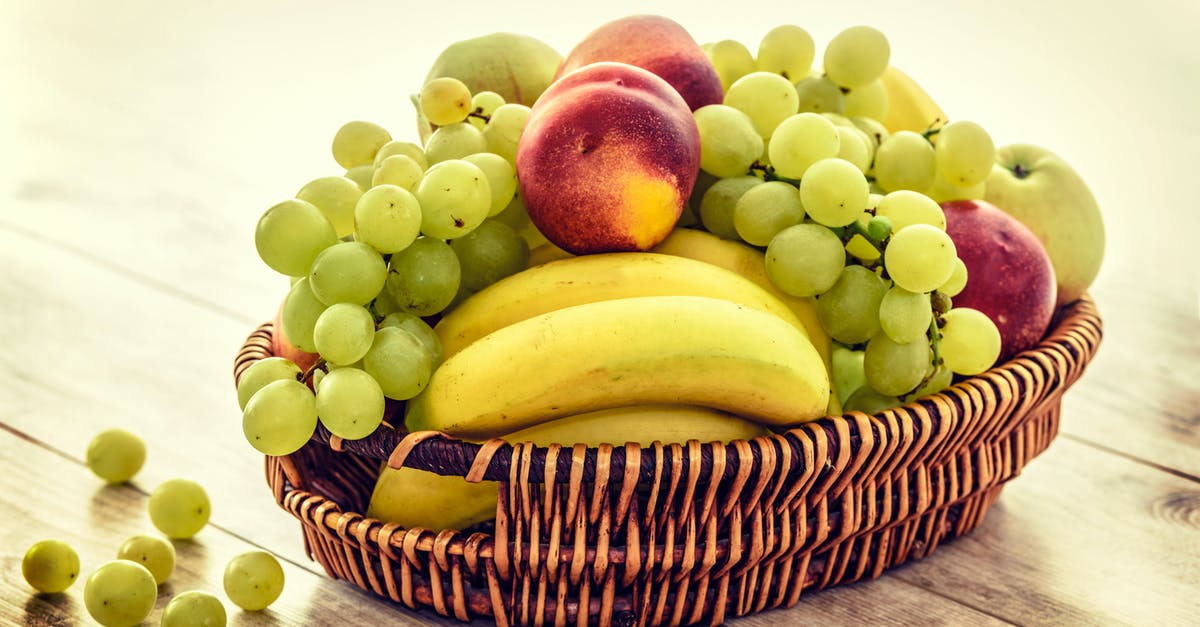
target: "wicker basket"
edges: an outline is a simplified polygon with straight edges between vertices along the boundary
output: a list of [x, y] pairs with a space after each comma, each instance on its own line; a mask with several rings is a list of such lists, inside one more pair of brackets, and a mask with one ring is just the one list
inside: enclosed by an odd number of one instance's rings
[[[1101, 340], [1101, 322], [1093, 303], [1086, 298], [1061, 311], [1046, 339], [1037, 347], [996, 368], [915, 403], [871, 415], [854, 412], [809, 423], [779, 435], [729, 443], [538, 448], [495, 441], [472, 445], [435, 432], [404, 433], [383, 427], [367, 439], [345, 443], [321, 430], [296, 454], [266, 460], [266, 477], [278, 503], [301, 521], [307, 552], [333, 576], [414, 609], [425, 607], [462, 620], [488, 615], [498, 624], [720, 624], [728, 618], [796, 604], [803, 592], [879, 576], [887, 569], [929, 554], [940, 544], [973, 530], [1005, 484], [1050, 443], [1058, 431], [1061, 394], [1079, 378]], [[406, 529], [362, 516], [384, 459], [393, 467], [406, 465], [443, 474], [501, 481], [495, 525], [479, 531]], [[235, 378], [254, 361], [270, 355], [271, 325], [255, 330], [235, 359]]]

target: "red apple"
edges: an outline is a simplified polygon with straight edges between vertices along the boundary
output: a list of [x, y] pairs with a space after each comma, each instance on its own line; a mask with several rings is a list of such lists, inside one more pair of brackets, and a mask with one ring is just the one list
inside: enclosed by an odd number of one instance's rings
[[646, 69], [664, 79], [682, 96], [692, 110], [711, 104], [720, 104], [724, 98], [724, 92], [719, 76], [707, 55], [681, 25], [665, 17], [650, 15], [635, 15], [606, 23], [589, 34], [564, 58], [556, 76], [561, 76], [589, 64], [606, 61], [625, 63]]
[[1046, 250], [1033, 232], [1019, 221], [990, 203], [979, 200], [957, 200], [941, 204], [946, 216], [947, 231], [968, 271], [968, 280], [965, 288], [952, 299], [955, 307], [967, 307], [979, 310], [993, 320], [1001, 335], [1002, 349], [1000, 363], [1035, 345], [1046, 333], [1055, 308], [1057, 293], [1055, 273]]
[[692, 113], [680, 95], [665, 81], [651, 72], [628, 64], [607, 62], [588, 65], [557, 80], [541, 97], [531, 111], [517, 150], [516, 169], [520, 185], [520, 194], [532, 223], [554, 244], [573, 254], [647, 250], [667, 237], [676, 224], [695, 184], [700, 160], [700, 136]]

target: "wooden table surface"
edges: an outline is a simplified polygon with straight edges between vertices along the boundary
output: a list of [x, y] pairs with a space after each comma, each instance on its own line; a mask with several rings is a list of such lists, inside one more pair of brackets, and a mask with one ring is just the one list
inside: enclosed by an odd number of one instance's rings
[[[388, 126], [397, 138], [415, 139], [409, 100], [436, 54], [451, 41], [502, 29], [534, 34], [562, 51], [605, 20], [636, 12], [663, 12], [684, 24], [700, 42], [733, 37], [751, 46], [776, 23], [800, 23], [823, 45], [838, 29], [865, 21], [887, 30], [894, 63], [920, 80], [954, 118], [974, 118], [1002, 144], [1033, 141], [1059, 152], [1089, 181], [1106, 214], [1109, 242], [1106, 264], [1092, 291], [1106, 324], [1106, 339], [1085, 377], [1066, 395], [1060, 436], [1003, 494], [976, 532], [878, 580], [806, 596], [797, 607], [742, 619], [736, 624], [1196, 624], [1200, 619], [1200, 340], [1194, 196], [1200, 108], [1200, 8], [1191, 0], [1045, 3], [1022, 0], [960, 8], [953, 2], [804, 5], [743, 2], [683, 8], [617, 0], [575, 8], [538, 3], [279, 3], [123, 1], [0, 2], [0, 521], [0, 624], [91, 624], [82, 602], [82, 580], [63, 595], [36, 596], [19, 575], [21, 555], [36, 540], [59, 537], [79, 550], [85, 578], [126, 536], [149, 529], [146, 496], [160, 481], [181, 475], [202, 482], [213, 499], [213, 522], [192, 541], [178, 542], [179, 568], [162, 590], [152, 624], [171, 594], [198, 587], [219, 594], [224, 563], [239, 552], [261, 547], [280, 556], [288, 583], [280, 600], [264, 613], [242, 613], [226, 601], [231, 624], [452, 624], [429, 612], [412, 613], [330, 579], [304, 555], [298, 523], [276, 507], [263, 478], [262, 459], [243, 441], [231, 378], [231, 359], [249, 331], [272, 315], [288, 284], [258, 261], [251, 238], [258, 215], [314, 177], [340, 173], [328, 153], [331, 135], [344, 121], [367, 118]], [[106, 487], [83, 466], [83, 452], [92, 435], [112, 425], [134, 430], [148, 442], [149, 461], [130, 486]]]

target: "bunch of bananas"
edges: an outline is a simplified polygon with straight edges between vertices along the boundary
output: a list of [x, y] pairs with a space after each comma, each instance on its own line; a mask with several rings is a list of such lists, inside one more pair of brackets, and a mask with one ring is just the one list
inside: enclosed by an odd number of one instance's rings
[[[750, 438], [837, 411], [829, 375], [830, 340], [816, 319], [814, 300], [790, 297], [776, 290], [765, 275], [761, 251], [700, 231], [679, 229], [652, 252], [574, 256], [542, 252], [546, 262], [500, 281], [465, 300], [435, 326], [446, 354], [425, 391], [408, 404], [405, 423], [410, 431], [439, 430], [474, 442], [499, 437], [510, 442], [576, 444], [723, 441]], [[367, 515], [411, 527], [462, 529], [494, 515], [496, 486], [407, 468], [383, 468]]]

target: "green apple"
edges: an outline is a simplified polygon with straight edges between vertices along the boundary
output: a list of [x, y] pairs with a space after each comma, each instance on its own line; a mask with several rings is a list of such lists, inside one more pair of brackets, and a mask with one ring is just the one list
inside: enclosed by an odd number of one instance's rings
[[1028, 144], [1017, 144], [996, 149], [996, 163], [986, 183], [985, 199], [1024, 223], [1039, 239], [1049, 255], [1058, 282], [1057, 305], [1070, 303], [1082, 296], [1098, 274], [1105, 251], [1105, 231], [1099, 206], [1088, 186], [1072, 167], [1059, 157], [1045, 148]]

